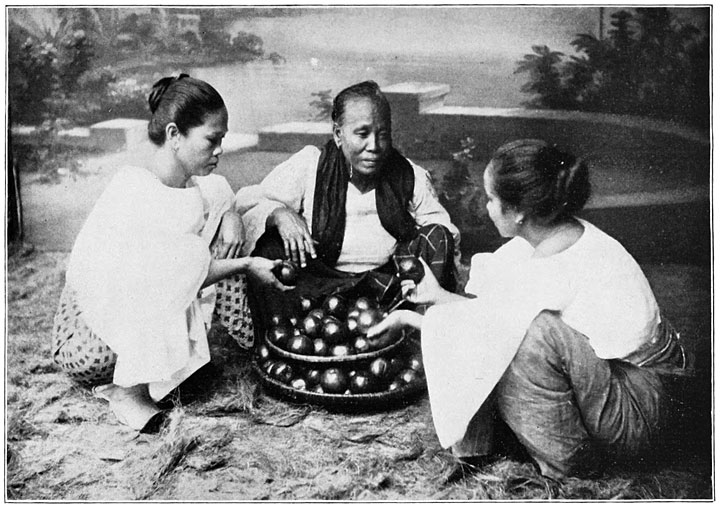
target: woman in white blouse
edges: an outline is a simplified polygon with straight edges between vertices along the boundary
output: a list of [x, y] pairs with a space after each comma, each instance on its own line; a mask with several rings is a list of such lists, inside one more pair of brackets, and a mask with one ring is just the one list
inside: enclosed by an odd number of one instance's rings
[[155, 151], [142, 167], [121, 167], [95, 205], [76, 240], [69, 261], [65, 285], [55, 320], [52, 349], [55, 362], [78, 383], [93, 388], [95, 395], [108, 401], [119, 421], [137, 430], [155, 429], [161, 412], [156, 403], [210, 360], [206, 331], [213, 309], [206, 315], [200, 291], [224, 279], [252, 274], [260, 283], [286, 289], [271, 272], [278, 263], [262, 258], [240, 257], [243, 234], [241, 219], [233, 209], [233, 192], [224, 177], [212, 174], [223, 151], [220, 144], [227, 131], [228, 114], [221, 96], [207, 83], [184, 75], [167, 77], [156, 82], [148, 100], [152, 114], [147, 131]]
[[[392, 145], [390, 104], [376, 83], [367, 80], [344, 89], [334, 99], [332, 115], [333, 137], [320, 149], [309, 145], [274, 169], [259, 185], [243, 188], [236, 194], [236, 209], [243, 214], [248, 252], [255, 248], [253, 255], [291, 259], [302, 267], [298, 288], [305, 293], [312, 290], [313, 280], [372, 277], [381, 298], [400, 290], [394, 275], [396, 269], [395, 262], [409, 255], [423, 257], [443, 287], [455, 291], [456, 279], [456, 254], [459, 250], [459, 232], [438, 200], [427, 172], [401, 155]], [[270, 302], [278, 298], [257, 296]], [[258, 313], [269, 305], [259, 305]]]
[[458, 479], [493, 454], [492, 417], [499, 416], [515, 434], [544, 475], [557, 478], [591, 467], [637, 457], [653, 447], [667, 421], [671, 401], [665, 385], [669, 375], [679, 374], [685, 367], [685, 355], [674, 331], [661, 317], [652, 291], [638, 264], [617, 241], [586, 221], [575, 217], [590, 196], [589, 172], [584, 162], [542, 141], [524, 139], [501, 146], [484, 172], [488, 214], [502, 236], [514, 238], [492, 254], [475, 254], [466, 291], [470, 298], [447, 292], [429, 275], [416, 286], [408, 281], [403, 289], [410, 301], [433, 305], [424, 316], [407, 310], [396, 311], [369, 332], [369, 337], [404, 325], [421, 329], [423, 354], [434, 423], [441, 445], [451, 448], [460, 463], [448, 479]]

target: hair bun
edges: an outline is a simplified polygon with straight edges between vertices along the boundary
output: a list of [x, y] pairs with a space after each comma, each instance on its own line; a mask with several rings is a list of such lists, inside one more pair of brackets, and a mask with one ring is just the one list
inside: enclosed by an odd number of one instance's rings
[[537, 160], [538, 168], [554, 190], [549, 195], [552, 199], [547, 202], [548, 209], [553, 209], [557, 213], [575, 214], [583, 208], [589, 197], [590, 191], [589, 175], [587, 165], [572, 154], [559, 149], [556, 145], [547, 145], [539, 150]]
[[168, 76], [160, 79], [153, 85], [152, 90], [148, 98], [148, 102], [151, 113], [155, 113], [159, 106], [163, 96], [171, 85], [177, 81], [190, 76], [184, 73], [181, 73], [176, 76]]

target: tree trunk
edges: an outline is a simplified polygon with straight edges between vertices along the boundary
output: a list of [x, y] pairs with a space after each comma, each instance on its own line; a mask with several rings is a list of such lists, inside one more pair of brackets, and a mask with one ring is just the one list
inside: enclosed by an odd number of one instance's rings
[[18, 169], [14, 161], [12, 146], [12, 141], [11, 128], [7, 129], [7, 178], [6, 214], [7, 220], [7, 243], [23, 241], [23, 224], [22, 207]]

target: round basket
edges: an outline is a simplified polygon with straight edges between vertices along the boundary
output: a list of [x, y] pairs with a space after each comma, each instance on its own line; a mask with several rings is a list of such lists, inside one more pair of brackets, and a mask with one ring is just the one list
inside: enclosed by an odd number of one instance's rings
[[[258, 374], [265, 389], [272, 395], [297, 403], [305, 403], [322, 406], [327, 409], [341, 411], [380, 411], [410, 405], [426, 392], [426, 384], [424, 380], [404, 385], [395, 390], [362, 394], [341, 394], [319, 393], [303, 390], [299, 390], [270, 377], [257, 363], [253, 363], [254, 370]], [[405, 341], [409, 350], [419, 350], [419, 345], [410, 339]]]
[[330, 365], [333, 364], [346, 364], [369, 360], [384, 356], [395, 350], [406, 342], [404, 331], [397, 340], [386, 347], [369, 352], [344, 356], [322, 356], [295, 354], [287, 351], [270, 342], [266, 336], [265, 343], [270, 351], [277, 356], [287, 359], [300, 362]]

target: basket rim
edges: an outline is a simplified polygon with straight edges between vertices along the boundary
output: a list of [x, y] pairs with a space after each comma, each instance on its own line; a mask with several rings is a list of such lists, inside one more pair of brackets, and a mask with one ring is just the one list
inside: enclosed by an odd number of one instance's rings
[[299, 362], [321, 364], [340, 364], [371, 360], [385, 355], [393, 351], [406, 341], [406, 334], [404, 331], [397, 340], [386, 347], [369, 352], [344, 356], [320, 356], [296, 354], [285, 350], [274, 344], [268, 339], [266, 333], [264, 342], [272, 352], [283, 358]]
[[278, 392], [285, 398], [296, 402], [313, 403], [327, 407], [344, 408], [369, 408], [382, 402], [390, 404], [406, 401], [410, 401], [412, 397], [426, 391], [426, 382], [416, 382], [404, 385], [392, 391], [356, 394], [344, 394], [322, 393], [296, 389], [270, 377], [258, 363], [254, 362], [253, 368], [266, 386]]

